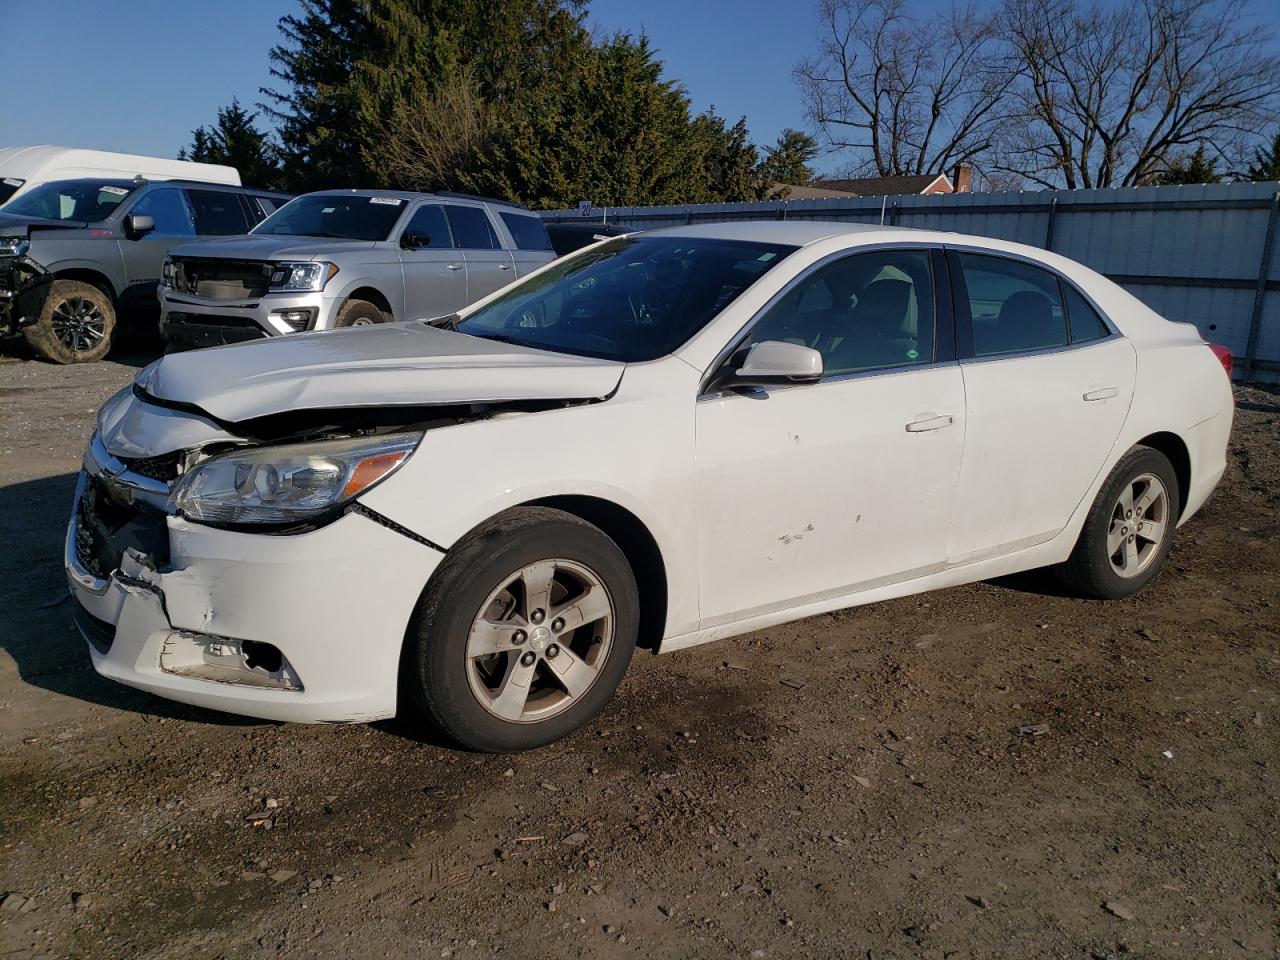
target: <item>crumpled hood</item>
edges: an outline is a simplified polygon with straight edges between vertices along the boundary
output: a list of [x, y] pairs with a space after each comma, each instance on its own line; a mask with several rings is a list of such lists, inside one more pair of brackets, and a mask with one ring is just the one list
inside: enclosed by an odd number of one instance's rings
[[148, 395], [162, 401], [194, 406], [217, 420], [232, 423], [288, 411], [383, 406], [417, 406], [529, 400], [581, 400], [607, 397], [616, 388], [626, 364], [622, 362], [579, 357], [486, 340], [415, 321], [284, 336], [166, 356], [140, 373], [136, 381]]
[[294, 236], [264, 236], [247, 235], [224, 237], [179, 245], [170, 250], [171, 255], [181, 257], [207, 257], [259, 261], [323, 259], [345, 253], [366, 252], [374, 248], [373, 242], [341, 239]]

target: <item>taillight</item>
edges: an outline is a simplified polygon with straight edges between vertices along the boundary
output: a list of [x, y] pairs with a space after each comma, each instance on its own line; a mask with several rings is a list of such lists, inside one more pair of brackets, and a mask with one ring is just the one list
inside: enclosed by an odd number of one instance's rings
[[1228, 379], [1232, 378], [1234, 362], [1233, 354], [1229, 348], [1219, 344], [1209, 343], [1208, 345], [1210, 349], [1220, 361], [1227, 375]]

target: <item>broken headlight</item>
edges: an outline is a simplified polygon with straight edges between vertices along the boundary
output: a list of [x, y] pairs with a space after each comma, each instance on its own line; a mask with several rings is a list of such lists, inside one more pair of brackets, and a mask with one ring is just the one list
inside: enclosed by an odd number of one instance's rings
[[323, 290], [324, 286], [338, 271], [338, 267], [331, 263], [316, 261], [274, 263], [269, 281], [271, 290], [294, 292], [315, 292]]
[[24, 237], [0, 237], [0, 256], [22, 256], [29, 250], [30, 246], [28, 238]]
[[286, 524], [311, 520], [349, 502], [391, 474], [412, 454], [423, 434], [413, 433], [250, 449], [214, 456], [191, 469], [178, 484], [170, 498], [170, 508], [191, 520], [216, 524]]

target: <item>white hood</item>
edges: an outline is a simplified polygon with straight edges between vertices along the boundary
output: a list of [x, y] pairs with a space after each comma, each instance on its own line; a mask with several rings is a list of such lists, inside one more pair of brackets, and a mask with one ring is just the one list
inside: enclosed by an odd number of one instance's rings
[[139, 374], [138, 385], [157, 400], [192, 406], [218, 420], [233, 423], [288, 411], [381, 406], [418, 406], [530, 400], [581, 400], [607, 397], [616, 388], [625, 366], [622, 362], [572, 356], [479, 338], [414, 322], [291, 335], [229, 346], [168, 355]]

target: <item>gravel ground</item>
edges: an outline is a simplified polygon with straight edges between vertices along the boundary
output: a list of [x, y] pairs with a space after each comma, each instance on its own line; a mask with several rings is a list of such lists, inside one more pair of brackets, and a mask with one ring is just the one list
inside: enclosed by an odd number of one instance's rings
[[77, 464], [97, 407], [148, 358], [128, 358], [76, 369], [0, 357], [0, 894], [0, 956], [169, 958], [308, 957], [835, 957], [1184, 958], [1280, 957], [1280, 616], [1280, 393], [1242, 388], [1229, 474], [1213, 503], [1181, 532], [1166, 572], [1137, 600], [1102, 604], [1062, 595], [1040, 576], [979, 584], [828, 615], [665, 657], [640, 656], [608, 712], [574, 737], [539, 752], [511, 757], [474, 756], [443, 747], [406, 722], [316, 728], [244, 720], [175, 705], [99, 679], [72, 625], [61, 569], [61, 542]]

